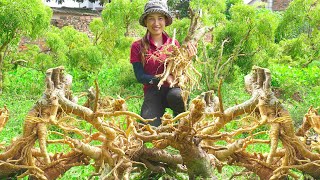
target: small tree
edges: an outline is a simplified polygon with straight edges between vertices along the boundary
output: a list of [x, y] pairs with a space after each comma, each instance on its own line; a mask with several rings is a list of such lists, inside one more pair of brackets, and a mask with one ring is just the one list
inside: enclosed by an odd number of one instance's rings
[[320, 56], [319, 49], [320, 40], [319, 36], [320, 32], [320, 1], [314, 0], [297, 0], [292, 2], [291, 2], [288, 8], [284, 13], [282, 17], [279, 25], [276, 32], [276, 40], [281, 45], [279, 61], [285, 63], [290, 63], [291, 66], [305, 67], [314, 62], [319, 61]]
[[3, 65], [5, 57], [9, 51], [9, 47], [13, 47], [17, 45], [22, 36], [34, 38], [40, 34], [44, 30], [49, 26], [52, 14], [52, 10], [44, 5], [40, 0], [0, 0], [0, 63], [0, 92], [2, 92], [3, 84], [2, 86], [3, 78], [2, 74], [3, 70]]
[[143, 6], [146, 1], [145, 0], [141, 1], [124, 0], [114, 0], [110, 3], [106, 4], [104, 9], [102, 13], [102, 19], [105, 25], [109, 27], [117, 27], [117, 29], [110, 29], [113, 35], [121, 35], [122, 33], [126, 36], [130, 35], [129, 34], [129, 29], [131, 25], [139, 19], [139, 17], [143, 11]]
[[262, 65], [266, 66], [268, 61], [263, 57], [268, 57], [272, 52], [271, 47], [274, 43], [275, 30], [278, 24], [278, 16], [274, 13], [265, 9], [258, 9], [252, 6], [246, 5], [236, 0], [232, 1], [216, 0], [213, 6], [212, 1], [206, 0], [202, 0], [201, 3], [190, 1], [190, 7], [198, 8], [202, 15], [202, 21], [205, 25], [214, 27], [211, 39], [207, 39], [201, 43], [199, 43], [198, 54], [202, 62], [198, 65], [202, 67], [203, 80], [208, 90], [218, 86], [219, 78], [223, 77], [228, 80], [233, 80], [236, 71], [234, 70], [239, 69], [243, 73], [247, 73], [254, 64]]

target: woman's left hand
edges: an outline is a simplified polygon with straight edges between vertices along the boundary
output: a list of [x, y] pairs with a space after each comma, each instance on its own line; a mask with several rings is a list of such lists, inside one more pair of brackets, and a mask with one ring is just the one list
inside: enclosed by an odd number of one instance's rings
[[188, 49], [186, 49], [188, 53], [188, 57], [190, 58], [194, 57], [197, 53], [197, 44], [196, 44], [189, 42], [188, 41], [187, 48]]

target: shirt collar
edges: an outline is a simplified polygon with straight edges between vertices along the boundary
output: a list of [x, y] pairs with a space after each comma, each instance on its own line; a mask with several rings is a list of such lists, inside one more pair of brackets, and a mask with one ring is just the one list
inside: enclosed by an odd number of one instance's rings
[[[169, 41], [169, 37], [167, 33], [165, 32], [163, 32], [162, 35], [163, 41], [163, 45], [166, 44], [171, 43]], [[151, 36], [149, 32], [148, 31], [147, 38], [150, 44], [151, 45], [155, 47], [156, 47], [154, 43], [154, 41]]]

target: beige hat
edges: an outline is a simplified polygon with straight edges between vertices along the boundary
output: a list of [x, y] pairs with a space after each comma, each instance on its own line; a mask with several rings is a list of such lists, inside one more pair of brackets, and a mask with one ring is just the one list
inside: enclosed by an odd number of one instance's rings
[[146, 25], [144, 21], [147, 16], [148, 15], [152, 13], [159, 13], [164, 15], [165, 17], [166, 15], [166, 26], [168, 26], [172, 24], [172, 17], [168, 10], [167, 1], [168, 0], [149, 0], [148, 4], [147, 2], [144, 8], [144, 12], [141, 16], [139, 20], [140, 25], [146, 27]]

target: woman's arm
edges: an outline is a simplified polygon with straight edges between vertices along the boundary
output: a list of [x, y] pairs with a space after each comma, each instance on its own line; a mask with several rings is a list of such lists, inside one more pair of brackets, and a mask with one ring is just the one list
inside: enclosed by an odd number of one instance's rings
[[141, 62], [134, 62], [133, 64], [132, 62], [134, 72], [137, 80], [138, 80], [139, 83], [146, 84], [156, 84], [154, 85], [158, 84], [159, 80], [159, 79], [152, 75], [145, 74], [144, 71], [143, 66]]
[[133, 67], [134, 73], [136, 78], [139, 83], [146, 84], [157, 84], [159, 81], [155, 76], [146, 74], [144, 71], [143, 65], [141, 61], [141, 52], [140, 54], [141, 48], [140, 41], [135, 41], [131, 46], [131, 48], [130, 61]]

